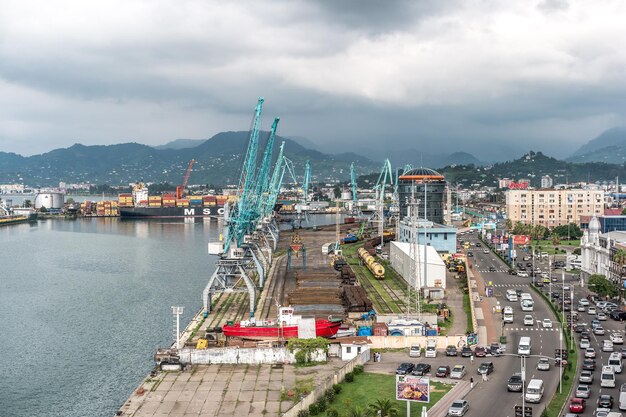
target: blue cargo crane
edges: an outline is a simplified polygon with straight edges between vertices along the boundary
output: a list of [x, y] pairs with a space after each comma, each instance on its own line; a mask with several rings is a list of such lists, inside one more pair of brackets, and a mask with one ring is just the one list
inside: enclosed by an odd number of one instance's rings
[[378, 231], [381, 238], [381, 246], [384, 245], [383, 241], [384, 219], [384, 206], [385, 202], [384, 199], [387, 186], [391, 186], [393, 190], [394, 183], [391, 165], [389, 159], [385, 159], [374, 190], [376, 191], [376, 209], [369, 220], [372, 223], [378, 223]]
[[[219, 292], [249, 292], [250, 317], [254, 317], [257, 287], [263, 287], [267, 270], [271, 263], [272, 251], [265, 233], [265, 221], [263, 215], [272, 211], [273, 205], [268, 197], [275, 194], [270, 187], [277, 184], [269, 181], [269, 175], [274, 142], [279, 119], [275, 117], [261, 161], [257, 165], [257, 157], [262, 108], [264, 100], [259, 97], [253, 116], [248, 144], [243, 161], [237, 192], [237, 201], [231, 206], [225, 206], [223, 246], [209, 243], [209, 253], [219, 255], [215, 270], [203, 292], [203, 303], [205, 315], [210, 312], [212, 295]], [[281, 166], [283, 148], [281, 144], [281, 155], [277, 163], [277, 167]], [[274, 235], [274, 247], [278, 238]]]
[[354, 167], [354, 163], [351, 163], [350, 168], [351, 185], [352, 195], [352, 200], [353, 204], [352, 209], [353, 214], [358, 215], [360, 215], [360, 211], [358, 206], [357, 187], [356, 172]]
[[304, 176], [302, 189], [303, 191], [303, 202], [305, 206], [308, 202], [308, 198], [310, 179], [311, 173], [309, 160], [307, 160], [305, 166], [305, 172]]

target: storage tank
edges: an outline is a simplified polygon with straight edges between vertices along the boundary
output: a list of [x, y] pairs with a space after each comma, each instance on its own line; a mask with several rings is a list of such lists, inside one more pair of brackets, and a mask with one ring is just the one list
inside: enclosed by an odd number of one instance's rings
[[39, 209], [46, 206], [46, 209], [62, 209], [64, 205], [64, 194], [59, 192], [41, 192], [36, 195], [35, 200], [35, 208]]
[[342, 191], [341, 194], [341, 199], [344, 200], [352, 200], [352, 195], [351, 191]]

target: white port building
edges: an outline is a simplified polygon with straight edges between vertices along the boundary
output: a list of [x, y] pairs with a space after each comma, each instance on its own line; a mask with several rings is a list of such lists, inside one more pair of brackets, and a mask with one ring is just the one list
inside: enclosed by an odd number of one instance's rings
[[[424, 256], [425, 245], [416, 245], [418, 256], [412, 256], [410, 243], [393, 241], [390, 244], [390, 262], [393, 269], [398, 272], [405, 281], [415, 288], [420, 287], [424, 296], [434, 298], [443, 297], [446, 284], [446, 267], [444, 262], [435, 249], [429, 245], [426, 246], [426, 256]], [[424, 258], [426, 258], [426, 273], [424, 273]], [[417, 273], [414, 271], [417, 267]]]

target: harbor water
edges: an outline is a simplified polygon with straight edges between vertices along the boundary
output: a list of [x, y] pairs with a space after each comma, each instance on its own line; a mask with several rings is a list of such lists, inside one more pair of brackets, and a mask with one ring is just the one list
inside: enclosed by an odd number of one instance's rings
[[201, 292], [214, 268], [215, 258], [207, 255], [207, 242], [218, 237], [217, 222], [131, 221], [102, 219], [51, 220], [0, 228], [0, 263], [1, 267], [0, 290], [0, 370], [0, 415], [13, 417], [30, 416], [63, 417], [111, 417], [153, 367], [152, 356], [156, 348], [170, 345], [175, 334], [171, 306], [185, 306], [181, 322], [184, 326], [202, 305]]

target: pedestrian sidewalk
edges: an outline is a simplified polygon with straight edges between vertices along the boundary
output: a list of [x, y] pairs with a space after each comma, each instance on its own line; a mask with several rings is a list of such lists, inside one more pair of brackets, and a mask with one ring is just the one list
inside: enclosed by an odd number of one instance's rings
[[494, 312], [496, 302], [495, 298], [486, 296], [485, 283], [481, 274], [471, 265], [468, 271], [471, 283], [476, 283], [471, 288], [474, 299], [475, 312], [478, 328], [477, 332], [480, 345], [487, 345], [493, 342], [499, 341]]

